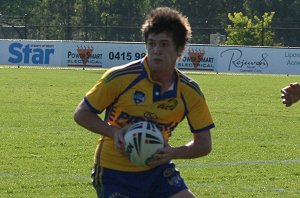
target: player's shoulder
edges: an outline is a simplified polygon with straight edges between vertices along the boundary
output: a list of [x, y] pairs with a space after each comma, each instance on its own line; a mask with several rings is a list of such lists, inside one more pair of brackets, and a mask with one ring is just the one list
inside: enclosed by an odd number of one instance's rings
[[110, 81], [115, 79], [124, 78], [128, 78], [128, 74], [129, 75], [133, 76], [141, 74], [143, 71], [143, 67], [141, 63], [141, 60], [137, 60], [124, 65], [112, 67], [106, 71], [102, 78], [106, 80], [104, 81]]
[[200, 88], [200, 87], [197, 82], [196, 82], [190, 77], [185, 74], [181, 71], [180, 70], [176, 70], [179, 72], [177, 72], [179, 77], [179, 81], [183, 90], [185, 91], [194, 92], [199, 95], [203, 96], [203, 94]]

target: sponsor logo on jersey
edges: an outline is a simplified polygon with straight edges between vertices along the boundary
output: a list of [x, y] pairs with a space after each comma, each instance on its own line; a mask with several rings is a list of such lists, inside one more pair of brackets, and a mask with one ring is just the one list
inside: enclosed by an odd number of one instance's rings
[[144, 93], [139, 91], [136, 91], [133, 95], [133, 99], [136, 104], [141, 104], [141, 103], [145, 102], [146, 98]]
[[144, 115], [145, 118], [151, 120], [155, 120], [159, 117], [154, 113], [148, 112], [145, 112]]
[[178, 103], [179, 102], [175, 99], [170, 99], [166, 102], [168, 103], [163, 103], [158, 105], [157, 108], [159, 108], [167, 110], [173, 110], [177, 107]]
[[123, 127], [130, 124], [138, 122], [147, 120], [151, 122], [156, 125], [158, 129], [162, 132], [169, 132], [174, 130], [178, 124], [177, 122], [165, 123], [160, 123], [154, 120], [148, 119], [144, 117], [137, 116], [131, 115], [126, 112], [121, 112], [119, 116], [115, 118], [111, 117], [108, 119], [112, 120], [116, 120], [114, 121], [118, 126]]

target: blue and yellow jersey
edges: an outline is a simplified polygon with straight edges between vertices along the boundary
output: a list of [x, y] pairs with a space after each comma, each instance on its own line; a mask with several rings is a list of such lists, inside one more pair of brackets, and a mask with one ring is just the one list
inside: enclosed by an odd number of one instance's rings
[[[213, 121], [203, 94], [197, 84], [183, 73], [176, 69], [177, 78], [172, 89], [161, 95], [161, 88], [159, 84], [151, 79], [149, 68], [147, 64], [147, 57], [140, 60], [135, 61], [123, 66], [114, 67], [106, 71], [102, 77], [92, 89], [85, 95], [85, 101], [94, 113], [100, 113], [105, 111], [105, 120], [112, 125], [120, 128], [139, 121], [148, 120], [155, 123], [163, 133], [166, 140], [170, 137], [172, 132], [183, 119], [187, 117], [191, 132], [196, 133], [210, 129], [214, 127]], [[96, 151], [95, 158], [101, 166], [112, 169], [124, 171], [143, 171], [151, 168], [149, 167], [138, 167], [133, 164], [124, 156], [123, 156], [116, 150], [112, 139], [107, 137], [100, 137]]]

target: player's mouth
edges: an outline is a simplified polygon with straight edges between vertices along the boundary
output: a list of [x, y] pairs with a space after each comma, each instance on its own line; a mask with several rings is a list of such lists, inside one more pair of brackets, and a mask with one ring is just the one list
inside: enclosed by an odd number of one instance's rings
[[151, 60], [156, 64], [160, 64], [164, 61], [163, 60], [158, 58], [155, 58]]

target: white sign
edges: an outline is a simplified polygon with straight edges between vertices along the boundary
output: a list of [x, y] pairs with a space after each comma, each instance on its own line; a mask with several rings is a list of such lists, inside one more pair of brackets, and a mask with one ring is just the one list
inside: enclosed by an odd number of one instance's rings
[[[104, 42], [65, 41], [44, 41], [22, 40], [0, 40], [0, 65], [17, 65], [48, 66], [71, 67], [86, 67], [109, 68], [115, 66], [127, 64], [129, 62], [143, 58], [146, 54], [145, 43]], [[287, 48], [255, 47], [227, 46], [219, 46], [192, 44], [187, 46], [180, 59], [176, 62], [176, 67], [185, 70], [194, 70], [224, 72], [251, 73], [274, 74], [296, 74], [300, 75], [300, 48]]]
[[253, 47], [226, 47], [224, 46], [219, 48], [218, 64], [217, 71], [220, 72], [257, 73], [272, 74], [300, 74], [300, 48], [290, 48], [292, 49], [284, 48], [275, 48]]
[[178, 61], [176, 66], [181, 69], [190, 70], [199, 70], [214, 71], [217, 65], [217, 58], [216, 47], [211, 46], [199, 45], [189, 45], [185, 51], [184, 52], [180, 60]]
[[140, 59], [145, 56], [145, 45], [141, 43], [124, 43], [102, 42], [67, 42], [63, 47], [63, 60], [62, 65], [66, 66], [79, 67], [92, 67], [109, 68], [115, 66], [122, 65], [132, 61]]

